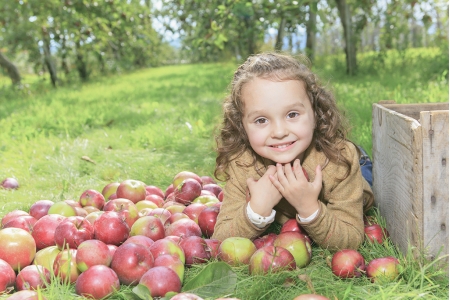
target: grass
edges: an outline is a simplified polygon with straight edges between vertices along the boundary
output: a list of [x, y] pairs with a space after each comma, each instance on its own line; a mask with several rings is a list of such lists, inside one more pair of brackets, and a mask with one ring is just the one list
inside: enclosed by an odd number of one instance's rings
[[[84, 85], [73, 84], [53, 89], [50, 84], [34, 77], [26, 77], [24, 82], [30, 86], [18, 91], [10, 89], [5, 78], [5, 85], [0, 91], [0, 178], [14, 177], [19, 180], [20, 188], [14, 191], [0, 190], [0, 217], [15, 209], [28, 210], [31, 204], [42, 199], [57, 201], [69, 199], [77, 200], [85, 189], [101, 189], [109, 182], [136, 179], [165, 189], [171, 182], [174, 175], [183, 170], [193, 171], [200, 175], [212, 175], [215, 163], [214, 132], [221, 119], [221, 103], [236, 63], [222, 63], [160, 67], [118, 76], [101, 78]], [[381, 56], [375, 53], [360, 55], [360, 74], [356, 77], [342, 76], [345, 63], [343, 56], [318, 58], [314, 68], [335, 94], [339, 104], [351, 123], [351, 138], [371, 153], [372, 142], [371, 113], [373, 103], [387, 99], [402, 103], [448, 102], [448, 58], [436, 49], [414, 49], [400, 55], [394, 52]], [[414, 257], [411, 253], [403, 254], [389, 241], [382, 245], [363, 244], [360, 251], [366, 259], [390, 255], [398, 257], [404, 267], [397, 281], [389, 283], [372, 283], [366, 278], [341, 280], [332, 275], [326, 260], [330, 253], [314, 246], [312, 263], [307, 267], [290, 273], [273, 274], [263, 277], [250, 277], [245, 267], [234, 269], [239, 278], [236, 291], [232, 296], [244, 299], [291, 299], [298, 294], [315, 292], [336, 299], [448, 299], [448, 274], [443, 271], [439, 261], [429, 261], [422, 257]], [[66, 299], [75, 298], [73, 286], [55, 282], [42, 293], [49, 299]], [[111, 298], [118, 299], [130, 299], [130, 287], [124, 287]], [[203, 270], [203, 265], [187, 269], [185, 282]], [[287, 277], [293, 282], [285, 285]], [[383, 222], [382, 216], [377, 215], [379, 222]]]

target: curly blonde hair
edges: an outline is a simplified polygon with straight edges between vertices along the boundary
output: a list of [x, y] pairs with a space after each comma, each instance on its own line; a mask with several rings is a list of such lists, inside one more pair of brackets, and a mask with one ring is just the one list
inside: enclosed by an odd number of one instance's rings
[[291, 56], [279, 53], [263, 53], [250, 56], [235, 72], [229, 88], [229, 94], [225, 99], [223, 105], [223, 122], [216, 139], [218, 155], [216, 159], [215, 177], [220, 180], [229, 180], [227, 169], [230, 163], [249, 149], [252, 154], [253, 160], [250, 166], [255, 166], [257, 160], [263, 161], [261, 157], [252, 149], [243, 124], [244, 103], [242, 97], [242, 91], [245, 84], [256, 78], [261, 78], [279, 80], [298, 80], [304, 82], [306, 90], [314, 112], [316, 125], [313, 136], [314, 146], [318, 151], [322, 151], [329, 160], [336, 163], [343, 163], [348, 167], [347, 175], [350, 169], [350, 162], [341, 155], [342, 143], [346, 139], [347, 131], [344, 127], [342, 117], [332, 93], [324, 88], [315, 74], [309, 68], [307, 59], [303, 62]]

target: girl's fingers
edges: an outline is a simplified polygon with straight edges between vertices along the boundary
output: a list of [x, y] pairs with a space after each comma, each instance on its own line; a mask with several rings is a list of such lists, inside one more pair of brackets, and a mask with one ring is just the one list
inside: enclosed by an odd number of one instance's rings
[[289, 182], [294, 182], [296, 179], [296, 177], [293, 171], [293, 165], [292, 167], [290, 163], [288, 163], [284, 165], [284, 172], [286, 177]]
[[269, 175], [269, 178], [273, 185], [277, 188], [280, 193], [282, 193], [283, 190], [284, 192], [284, 188], [283, 186], [274, 175]]
[[322, 187], [322, 169], [320, 165], [317, 165], [316, 167], [315, 174], [316, 172], [315, 177], [313, 183], [312, 183], [315, 189], [320, 191]]

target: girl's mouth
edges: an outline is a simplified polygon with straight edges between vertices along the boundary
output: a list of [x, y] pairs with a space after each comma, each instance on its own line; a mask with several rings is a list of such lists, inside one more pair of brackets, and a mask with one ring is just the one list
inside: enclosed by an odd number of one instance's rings
[[274, 145], [272, 145], [268, 146], [275, 150], [278, 151], [285, 151], [291, 148], [294, 143], [296, 142], [291, 142], [282, 144]]

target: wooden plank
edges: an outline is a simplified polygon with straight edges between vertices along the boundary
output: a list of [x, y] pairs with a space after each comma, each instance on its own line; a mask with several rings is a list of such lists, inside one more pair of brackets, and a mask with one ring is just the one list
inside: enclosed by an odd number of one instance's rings
[[389, 109], [418, 120], [420, 119], [420, 111], [432, 111], [445, 110], [449, 110], [449, 103], [427, 103], [405, 104], [392, 104], [384, 102], [382, 105]]
[[375, 204], [379, 207], [381, 215], [386, 219], [387, 229], [392, 239], [405, 254], [409, 244], [418, 246], [420, 251], [423, 219], [422, 194], [422, 133], [420, 123], [416, 120], [378, 104], [373, 104], [372, 118], [373, 134], [373, 189], [375, 197]]
[[422, 126], [423, 148], [423, 196], [424, 226], [423, 231], [424, 247], [426, 247], [431, 258], [449, 254], [449, 248], [448, 214], [449, 210], [449, 170], [448, 166], [449, 128], [449, 115], [448, 111], [422, 111], [420, 114], [420, 122]]

